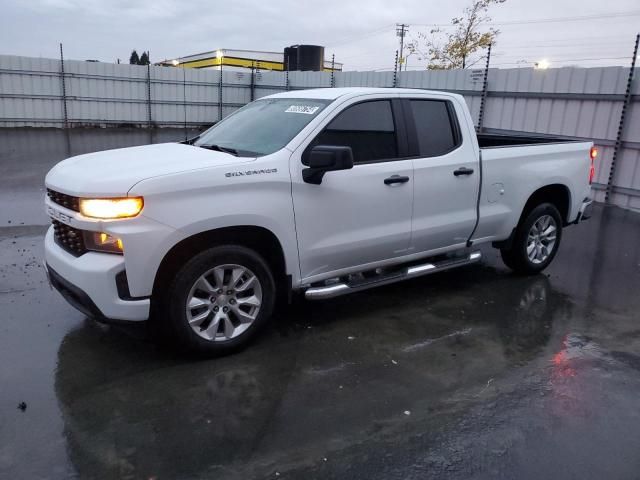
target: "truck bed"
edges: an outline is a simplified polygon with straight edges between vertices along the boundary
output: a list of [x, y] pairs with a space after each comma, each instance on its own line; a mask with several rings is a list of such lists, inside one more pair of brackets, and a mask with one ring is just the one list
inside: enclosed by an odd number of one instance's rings
[[582, 140], [566, 137], [543, 135], [510, 134], [502, 133], [481, 133], [476, 135], [481, 149], [506, 147], [523, 146], [539, 144], [571, 143], [576, 142], [585, 142]]

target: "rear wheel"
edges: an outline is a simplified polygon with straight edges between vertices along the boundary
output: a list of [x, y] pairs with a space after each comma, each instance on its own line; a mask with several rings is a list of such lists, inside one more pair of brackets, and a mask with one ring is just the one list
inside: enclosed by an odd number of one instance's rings
[[535, 274], [545, 269], [551, 262], [555, 256], [559, 247], [562, 234], [562, 219], [556, 207], [550, 203], [543, 203], [532, 209], [517, 228], [511, 247], [507, 249], [501, 249], [501, 255], [505, 264], [514, 271], [524, 274]]
[[203, 251], [192, 258], [178, 271], [168, 289], [161, 318], [163, 330], [169, 342], [186, 351], [209, 356], [224, 355], [245, 347], [270, 317], [273, 311], [276, 293], [275, 282], [268, 265], [261, 256], [248, 248], [236, 246], [220, 246]]

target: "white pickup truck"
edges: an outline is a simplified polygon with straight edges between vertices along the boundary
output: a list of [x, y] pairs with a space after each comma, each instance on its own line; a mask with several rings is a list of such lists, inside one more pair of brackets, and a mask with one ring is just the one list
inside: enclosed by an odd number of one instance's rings
[[453, 93], [406, 89], [338, 88], [277, 93], [250, 103], [189, 142], [125, 148], [78, 156], [58, 163], [46, 176], [46, 209], [53, 223], [45, 238], [45, 264], [51, 284], [77, 309], [100, 320], [139, 321], [150, 319], [175, 345], [202, 354], [224, 354], [246, 345], [272, 314], [276, 301], [299, 291], [309, 300], [324, 299], [472, 263], [482, 258], [476, 246], [490, 242], [501, 251], [505, 264], [519, 273], [537, 273], [547, 266], [558, 251], [563, 227], [588, 218], [591, 210], [590, 189], [596, 152], [591, 143], [550, 137], [476, 135], [472, 119], [463, 98]]

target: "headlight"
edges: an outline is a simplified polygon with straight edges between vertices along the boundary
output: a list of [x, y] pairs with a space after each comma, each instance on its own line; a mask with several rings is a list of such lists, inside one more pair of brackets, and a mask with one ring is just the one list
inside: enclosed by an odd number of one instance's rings
[[107, 219], [112, 219], [134, 217], [139, 214], [143, 207], [144, 202], [142, 197], [129, 197], [125, 198], [113, 198], [91, 199], [80, 199], [80, 213], [85, 216], [94, 218]]
[[87, 249], [100, 252], [123, 254], [123, 244], [122, 240], [109, 234], [102, 232], [94, 232], [84, 231], [84, 237], [85, 245]]

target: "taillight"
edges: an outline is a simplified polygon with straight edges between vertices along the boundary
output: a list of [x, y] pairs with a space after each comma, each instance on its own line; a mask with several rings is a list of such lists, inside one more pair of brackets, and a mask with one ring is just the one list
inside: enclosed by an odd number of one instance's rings
[[592, 184], [595, 174], [595, 172], [594, 161], [598, 154], [598, 149], [594, 146], [592, 146], [590, 150], [590, 163], [589, 180], [589, 184]]

